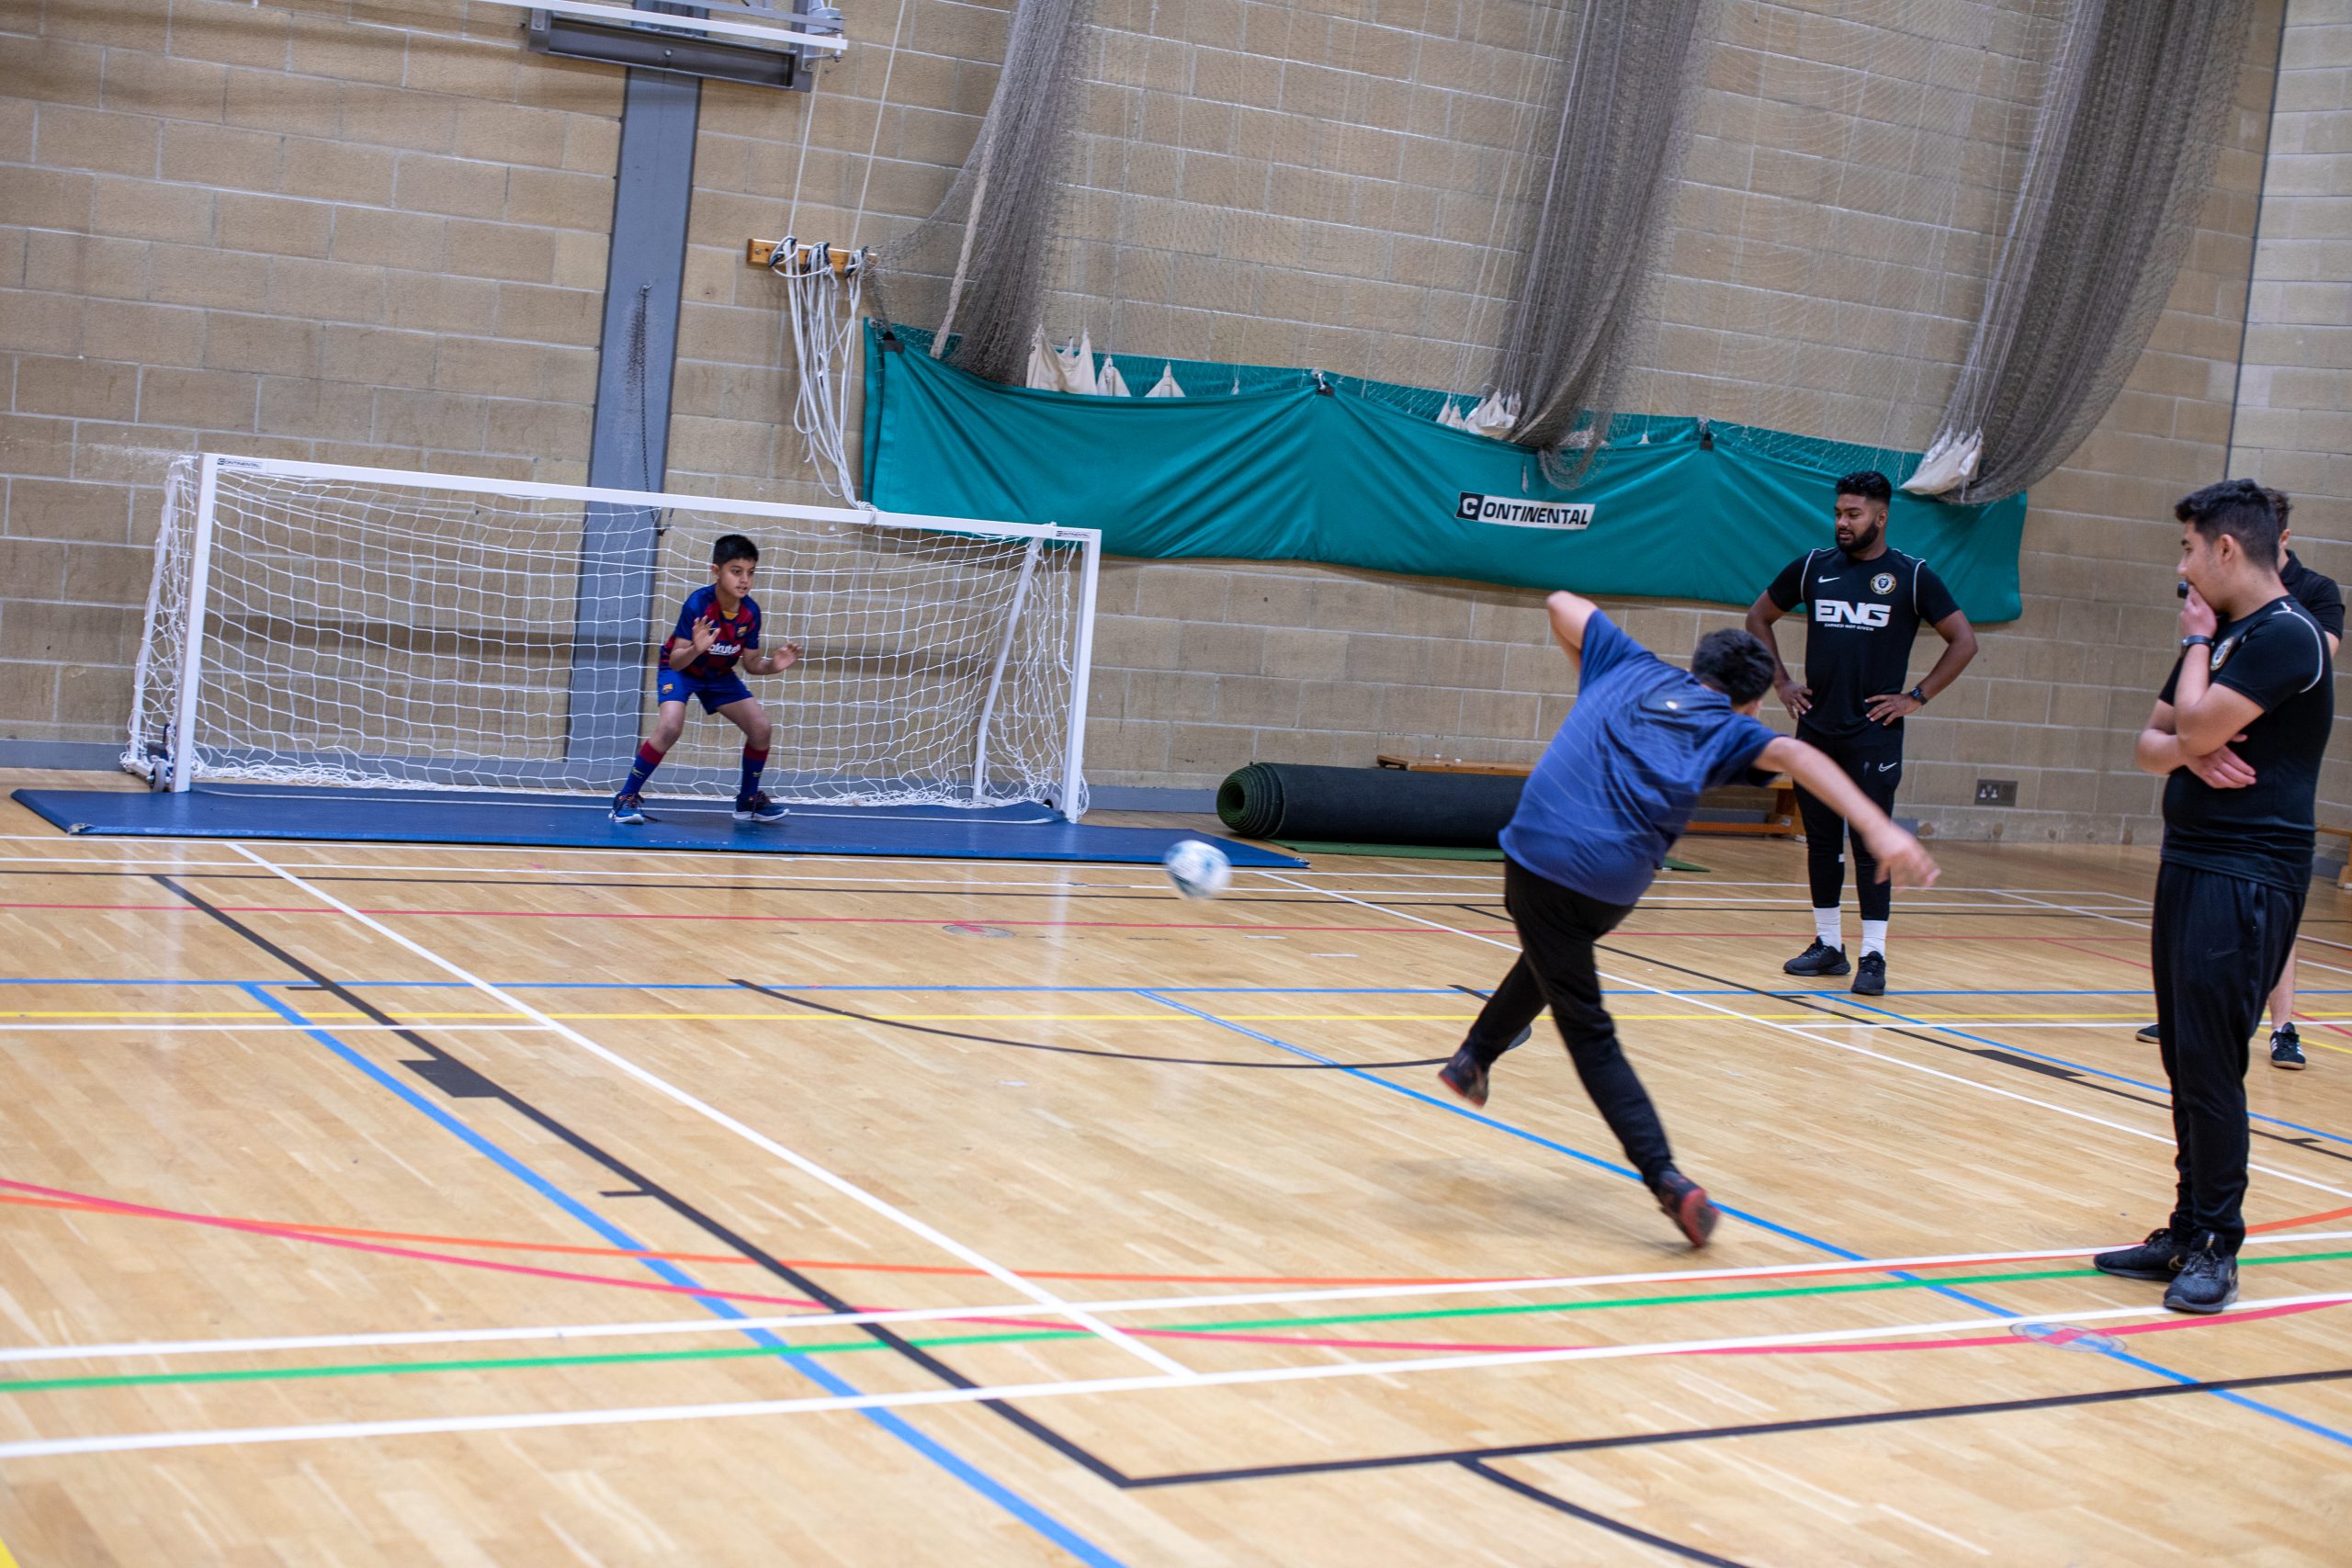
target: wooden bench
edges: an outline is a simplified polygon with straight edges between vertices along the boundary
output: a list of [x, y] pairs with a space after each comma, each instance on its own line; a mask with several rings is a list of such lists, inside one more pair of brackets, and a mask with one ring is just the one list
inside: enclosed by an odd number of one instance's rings
[[2336, 886], [2341, 889], [2352, 891], [2352, 829], [2322, 826], [2317, 830], [2320, 834], [2344, 839], [2346, 842], [2347, 861], [2341, 873]]
[[[1795, 787], [1785, 776], [1778, 776], [1770, 783], [1770, 802], [1761, 820], [1754, 822], [1695, 820], [1686, 825], [1685, 833], [1788, 838], [1800, 832]], [[1382, 753], [1375, 757], [1380, 767], [1401, 770], [1526, 777], [1532, 771], [1532, 764], [1452, 758]]]

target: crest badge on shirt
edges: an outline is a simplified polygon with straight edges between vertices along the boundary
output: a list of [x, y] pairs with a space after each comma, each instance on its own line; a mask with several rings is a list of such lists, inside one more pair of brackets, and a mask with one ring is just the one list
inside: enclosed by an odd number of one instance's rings
[[2243, 639], [2244, 634], [2240, 633], [2225, 639], [2211, 649], [2209, 668], [2211, 672], [2219, 672]]
[[1881, 572], [1871, 580], [1870, 587], [1874, 593], [1884, 594], [1891, 592], [1894, 588], [1896, 580], [1892, 572]]

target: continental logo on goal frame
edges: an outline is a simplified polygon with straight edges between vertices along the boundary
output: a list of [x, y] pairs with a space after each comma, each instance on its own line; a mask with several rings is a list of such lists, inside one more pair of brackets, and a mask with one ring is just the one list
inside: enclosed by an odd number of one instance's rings
[[1592, 503], [1549, 502], [1470, 492], [1459, 492], [1455, 519], [1503, 525], [1577, 532], [1590, 526], [1596, 510]]

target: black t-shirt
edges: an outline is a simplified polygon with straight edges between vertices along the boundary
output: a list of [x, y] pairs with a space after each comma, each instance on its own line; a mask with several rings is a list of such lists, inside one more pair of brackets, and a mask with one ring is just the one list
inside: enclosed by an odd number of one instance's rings
[[2309, 613], [2324, 631], [2341, 639], [2345, 622], [2345, 604], [2339, 585], [2333, 580], [2303, 565], [2290, 549], [2287, 554], [2287, 566], [2279, 572], [2282, 586]]
[[[2314, 842], [2314, 796], [2333, 716], [2333, 666], [2318, 625], [2291, 597], [2280, 596], [2237, 621], [2222, 623], [2209, 655], [2211, 684], [2236, 691], [2263, 708], [2231, 748], [2256, 774], [2256, 784], [2239, 789], [2214, 789], [2184, 765], [2168, 776], [2164, 797], [2164, 861], [2304, 892], [2312, 876]], [[2160, 694], [2164, 702], [2175, 701], [2178, 664]]]
[[[1873, 559], [1857, 560], [1835, 547], [1815, 551], [1790, 563], [1767, 589], [1771, 601], [1784, 615], [1801, 603], [1810, 604], [1804, 683], [1812, 689], [1811, 709], [1800, 721], [1800, 729], [1835, 738], [1850, 737], [1872, 728], [1865, 705], [1870, 697], [1908, 691], [1910, 659], [1918, 625], [1940, 623], [1960, 608], [1947, 588], [1924, 562], [1889, 547]], [[1901, 720], [1885, 728], [1899, 735]]]

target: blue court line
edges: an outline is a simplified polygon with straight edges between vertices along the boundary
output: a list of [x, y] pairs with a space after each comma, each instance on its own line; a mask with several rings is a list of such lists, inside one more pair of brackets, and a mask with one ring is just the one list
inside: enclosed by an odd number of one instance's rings
[[[261, 983], [244, 982], [240, 989], [288, 1021], [302, 1026], [307, 1035], [617, 1248], [634, 1251], [655, 1250], [561, 1190], [523, 1162], [266, 991]], [[856, 1412], [1082, 1562], [1102, 1568], [1125, 1568], [1124, 1564], [889, 1410], [867, 1408]], [[752, 1342], [779, 1350], [778, 1358], [831, 1394], [855, 1396], [863, 1392], [818, 1361], [792, 1352], [786, 1342], [763, 1328], [742, 1330]], [[700, 1289], [698, 1281], [672, 1264], [655, 1259], [639, 1259], [647, 1269], [666, 1282]], [[749, 1315], [725, 1299], [696, 1295], [691, 1299], [721, 1318], [741, 1319]]]
[[[1194, 1010], [1148, 989], [1137, 988], [1136, 995], [1291, 1054], [1329, 1065], [1394, 1092], [1562, 1154], [1577, 1161], [1638, 1181], [1637, 1171], [1381, 1077], [1378, 1073], [1343, 1064], [1260, 1032]], [[2352, 1449], [2352, 1436], [2231, 1391], [2215, 1390], [2214, 1396]], [[1843, 1259], [1867, 1261], [1861, 1255], [1743, 1210], [1717, 1204], [1722, 1213]], [[1925, 1285], [1929, 1291], [1994, 1315], [2015, 1320], [2023, 1314], [1910, 1272], [1889, 1270], [1895, 1277]], [[2098, 1350], [2123, 1363], [2184, 1385], [2204, 1381], [2116, 1348]]]
[[[778, 989], [845, 992], [1130, 994], [1136, 987], [1108, 986], [956, 986], [916, 984], [807, 984], [771, 982]], [[1170, 995], [1463, 995], [1453, 987], [1235, 986], [1231, 987], [1159, 986], [1151, 988]], [[132, 977], [0, 977], [0, 986], [207, 987], [238, 987], [252, 984], [291, 986], [303, 982]], [[503, 980], [492, 982], [503, 988], [527, 990], [739, 991], [741, 987], [731, 983], [628, 982], [586, 982]], [[1721, 996], [1849, 998], [1846, 992], [1815, 988], [1765, 991], [1738, 987], [1668, 989], [1637, 987], [1602, 987], [1605, 995]], [[2011, 997], [2149, 997], [2146, 987], [2104, 989], [2038, 989], [1968, 988], [1905, 990], [1904, 996]], [[464, 981], [419, 979], [342, 981], [349, 988], [470, 989]], [[2298, 987], [2301, 996], [2352, 996], [2352, 988]]]
[[[2109, 1079], [2171, 1097], [2168, 1087], [2087, 1066], [2067, 1059], [1973, 1034], [1957, 1027], [1914, 1019], [1893, 1010], [1849, 999], [1844, 1005], [1900, 1021], [1906, 1025], [1955, 1036], [2015, 1055], [2029, 1057], [2086, 1076]], [[2351, 1138], [2248, 1110], [2251, 1119], [2339, 1144], [2352, 1145]]]

